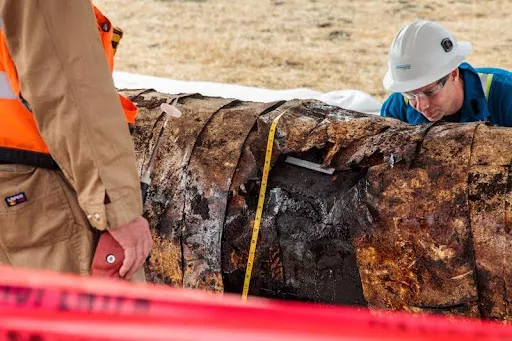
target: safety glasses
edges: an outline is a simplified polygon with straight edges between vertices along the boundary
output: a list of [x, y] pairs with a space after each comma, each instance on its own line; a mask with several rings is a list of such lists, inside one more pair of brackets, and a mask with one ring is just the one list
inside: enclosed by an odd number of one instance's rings
[[449, 75], [444, 76], [444, 77], [437, 81], [436, 85], [432, 87], [432, 88], [422, 92], [418, 92], [414, 93], [410, 92], [405, 92], [403, 93], [404, 97], [405, 97], [410, 100], [416, 100], [420, 98], [421, 97], [428, 98], [432, 98], [438, 94], [442, 89], [445, 85], [448, 79]]

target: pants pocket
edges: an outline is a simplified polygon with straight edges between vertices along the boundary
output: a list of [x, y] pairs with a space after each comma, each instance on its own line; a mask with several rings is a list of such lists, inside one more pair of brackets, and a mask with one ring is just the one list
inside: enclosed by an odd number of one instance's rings
[[71, 209], [64, 193], [57, 171], [20, 165], [0, 165], [0, 242], [6, 251], [31, 248], [54, 245], [70, 238], [76, 230]]

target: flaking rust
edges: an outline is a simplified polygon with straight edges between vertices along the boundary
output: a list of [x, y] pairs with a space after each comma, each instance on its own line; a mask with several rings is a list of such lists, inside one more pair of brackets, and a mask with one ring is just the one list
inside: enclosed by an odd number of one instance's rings
[[[229, 99], [209, 99], [197, 94], [179, 96], [176, 107], [184, 113], [179, 119], [172, 120], [164, 132], [162, 144], [155, 160], [153, 176], [153, 185], [150, 190], [145, 212], [153, 228], [155, 244], [153, 248], [152, 256], [147, 264], [148, 276], [151, 281], [179, 286], [183, 285], [183, 267], [182, 234], [184, 217], [186, 177], [192, 151], [200, 134], [212, 116], [223, 107], [235, 100]], [[139, 108], [134, 139], [136, 153], [141, 169], [148, 156], [148, 151], [154, 142], [150, 139], [151, 131], [160, 113], [159, 105], [164, 102], [171, 103], [176, 96], [166, 96], [153, 91], [140, 92], [130, 91], [128, 94]]]
[[[260, 186], [268, 134], [272, 120], [284, 113], [277, 126], [268, 185], [250, 289], [252, 295], [410, 311], [510, 320], [512, 316], [510, 304], [512, 275], [510, 254], [512, 209], [510, 165], [512, 160], [512, 129], [487, 126], [483, 123], [459, 124], [437, 123], [415, 126], [392, 119], [358, 113], [311, 100], [273, 103], [256, 103], [196, 95], [181, 95], [176, 104], [184, 115], [170, 124], [154, 167], [153, 183], [145, 211], [153, 230], [155, 245], [147, 270], [149, 281], [219, 292], [241, 292]], [[134, 139], [139, 168], [152, 144], [150, 137], [160, 104], [178, 96], [138, 90], [126, 92], [140, 108]], [[332, 176], [285, 163], [287, 155], [337, 169]]]
[[209, 289], [222, 292], [224, 288], [222, 283], [221, 260], [221, 241], [230, 185], [246, 138], [259, 115], [276, 107], [276, 103], [233, 102], [228, 106], [222, 108], [214, 115], [197, 140], [188, 166], [185, 199], [184, 225], [183, 229], [184, 283], [185, 287]]
[[511, 219], [512, 178], [510, 172], [512, 156], [510, 129], [479, 125], [474, 137], [473, 148], [469, 178], [469, 200], [471, 216], [471, 226], [476, 263], [481, 313], [483, 318], [497, 319], [510, 321], [512, 317], [511, 305], [512, 291], [512, 270], [510, 266], [512, 259], [510, 248], [512, 244]]

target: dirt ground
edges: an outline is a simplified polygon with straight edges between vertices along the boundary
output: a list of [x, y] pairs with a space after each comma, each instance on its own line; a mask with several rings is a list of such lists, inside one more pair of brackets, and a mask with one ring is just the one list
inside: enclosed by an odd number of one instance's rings
[[469, 40], [474, 46], [468, 61], [475, 66], [490, 66], [512, 69], [512, 0], [506, 0], [364, 0], [117, 0], [94, 0], [95, 4], [117, 25], [123, 28], [125, 35], [117, 55], [116, 70], [187, 80], [223, 82], [278, 89], [305, 87], [320, 91], [355, 89], [366, 91], [382, 100], [388, 95], [382, 86], [382, 80], [387, 68], [387, 51], [394, 36], [401, 26], [417, 18], [421, 18], [439, 21], [451, 30], [458, 40]]

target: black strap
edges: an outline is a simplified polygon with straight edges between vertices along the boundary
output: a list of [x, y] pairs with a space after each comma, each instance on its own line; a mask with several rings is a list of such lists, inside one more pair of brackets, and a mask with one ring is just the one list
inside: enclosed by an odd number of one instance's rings
[[59, 167], [53, 158], [48, 154], [18, 149], [4, 147], [0, 147], [0, 164], [22, 164], [41, 168], [54, 169], [59, 169]]

